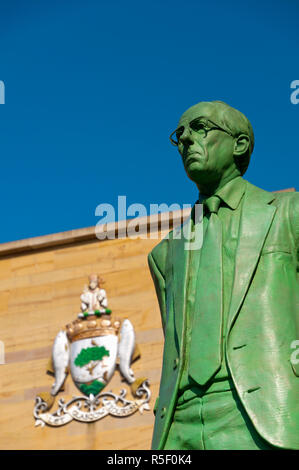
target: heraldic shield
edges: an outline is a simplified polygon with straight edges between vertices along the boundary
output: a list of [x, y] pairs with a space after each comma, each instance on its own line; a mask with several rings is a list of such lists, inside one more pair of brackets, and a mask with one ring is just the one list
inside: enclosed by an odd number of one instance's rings
[[[134, 327], [129, 319], [120, 320], [112, 318], [111, 311], [107, 307], [107, 299], [105, 290], [98, 287], [97, 277], [92, 275], [88, 292], [87, 287], [81, 297], [81, 312], [74, 321], [66, 325], [65, 329], [58, 332], [53, 345], [52, 358], [53, 373], [55, 380], [50, 393], [45, 392], [36, 397], [36, 402], [33, 414], [36, 420], [35, 425], [42, 425], [61, 426], [74, 419], [78, 421], [91, 422], [98, 420], [109, 414], [113, 416], [123, 417], [131, 415], [137, 411], [149, 410], [149, 402], [151, 395], [147, 378], [136, 379], [130, 366], [136, 354], [136, 347]], [[58, 393], [62, 390], [69, 371], [75, 385], [83, 395], [74, 397], [66, 403], [62, 397], [59, 401], [57, 412], [50, 414], [49, 410], [52, 406]], [[137, 398], [134, 400], [125, 399], [127, 391], [122, 389], [119, 395], [103, 390], [112, 378], [117, 367], [123, 378], [131, 387], [132, 395]], [[95, 307], [91, 309], [91, 303]], [[83, 408], [88, 410], [83, 412]], [[102, 300], [96, 303], [98, 299]]]
[[118, 351], [118, 333], [120, 322], [117, 321], [112, 324], [109, 318], [99, 319], [95, 317], [91, 317], [86, 321], [78, 321], [72, 323], [67, 330], [67, 336], [71, 342], [70, 351], [70, 371], [74, 382], [78, 389], [84, 394], [88, 396], [91, 394], [96, 395], [101, 392], [111, 379], [115, 370]]

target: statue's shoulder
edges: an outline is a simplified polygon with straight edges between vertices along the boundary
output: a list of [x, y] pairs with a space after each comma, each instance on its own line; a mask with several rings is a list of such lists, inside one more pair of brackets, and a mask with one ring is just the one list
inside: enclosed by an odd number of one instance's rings
[[294, 232], [296, 238], [299, 242], [299, 192], [293, 191], [287, 191], [283, 192], [274, 192], [272, 193], [275, 198], [272, 204], [274, 204], [282, 215], [288, 219]]
[[277, 199], [278, 198], [282, 200], [291, 200], [295, 203], [299, 201], [299, 192], [295, 191], [287, 191], [285, 192], [273, 192], [273, 193]]
[[148, 257], [149, 264], [151, 264], [154, 260], [154, 262], [162, 273], [165, 273], [167, 254], [168, 254], [169, 242], [170, 234], [169, 234], [159, 242], [152, 250], [149, 254]]
[[272, 193], [275, 198], [275, 205], [278, 206], [283, 207], [283, 209], [290, 207], [292, 212], [295, 211], [299, 216], [299, 192], [293, 191], [287, 191], [283, 192], [272, 192]]
[[290, 225], [293, 230], [296, 242], [299, 243], [299, 192], [291, 191], [290, 192], [276, 193], [275, 196], [275, 203], [279, 208], [281, 213], [287, 215]]
[[274, 191], [270, 192], [263, 189], [254, 185], [248, 181], [244, 180], [246, 181], [246, 189], [250, 194], [255, 196], [255, 197], [263, 202], [267, 202], [277, 206], [286, 206], [290, 204], [299, 207], [299, 193], [295, 191]]
[[152, 250], [150, 253], [154, 258], [159, 257], [163, 253], [168, 251], [168, 245], [169, 239], [165, 238], [163, 238]]

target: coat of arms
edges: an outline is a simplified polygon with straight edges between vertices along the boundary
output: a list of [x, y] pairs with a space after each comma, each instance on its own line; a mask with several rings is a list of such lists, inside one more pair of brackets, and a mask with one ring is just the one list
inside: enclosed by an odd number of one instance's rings
[[[93, 422], [109, 414], [113, 416], [122, 417], [128, 416], [138, 411], [149, 410], [150, 393], [148, 379], [135, 379], [131, 364], [137, 351], [133, 326], [129, 319], [120, 320], [114, 319], [108, 305], [106, 292], [102, 287], [103, 280], [94, 274], [89, 277], [89, 285], [85, 287], [81, 297], [81, 311], [73, 322], [67, 324], [65, 329], [58, 332], [53, 345], [52, 356], [53, 373], [56, 378], [50, 393], [42, 393], [36, 397], [36, 402], [34, 410], [35, 425], [43, 425], [60, 426], [66, 424], [74, 419], [85, 422]], [[62, 397], [58, 403], [58, 409], [53, 413], [49, 412], [55, 400], [56, 395], [61, 391], [69, 371], [75, 385], [83, 395], [74, 397], [66, 403]], [[126, 399], [127, 389], [122, 389], [119, 395], [102, 390], [107, 386], [117, 367], [125, 380], [131, 387], [132, 395], [137, 398], [133, 400]]]

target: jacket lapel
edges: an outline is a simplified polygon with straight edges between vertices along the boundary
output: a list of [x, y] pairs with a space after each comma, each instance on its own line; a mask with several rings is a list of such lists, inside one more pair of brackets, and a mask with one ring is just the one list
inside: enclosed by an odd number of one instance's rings
[[[236, 254], [235, 265], [235, 276], [228, 318], [228, 332], [231, 329], [247, 291], [256, 266], [266, 237], [270, 228], [276, 210], [275, 206], [269, 205], [275, 198], [275, 195], [258, 188], [246, 181], [246, 188], [240, 221], [239, 240]], [[190, 238], [190, 234], [194, 227], [192, 217], [189, 217], [183, 225], [175, 229], [172, 242], [173, 276], [174, 284], [173, 288], [174, 310], [174, 321], [178, 344], [178, 352], [180, 351], [184, 335], [185, 325], [190, 251], [185, 249], [185, 243]]]
[[247, 182], [247, 185], [244, 197], [244, 201], [240, 220], [239, 241], [236, 254], [235, 265], [235, 275], [229, 312], [228, 321], [228, 332], [229, 332], [235, 320], [247, 291], [260, 255], [264, 242], [270, 228], [276, 209], [274, 206], [268, 204], [276, 198], [272, 194], [254, 186]]

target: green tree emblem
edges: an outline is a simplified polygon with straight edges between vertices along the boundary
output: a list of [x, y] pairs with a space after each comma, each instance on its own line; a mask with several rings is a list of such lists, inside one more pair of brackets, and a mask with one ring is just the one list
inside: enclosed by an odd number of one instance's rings
[[95, 346], [93, 347], [89, 347], [81, 350], [79, 354], [77, 356], [74, 362], [75, 365], [82, 368], [83, 367], [88, 364], [90, 364], [89, 368], [88, 369], [92, 375], [93, 370], [105, 356], [110, 356], [110, 354], [108, 350], [103, 346]]

